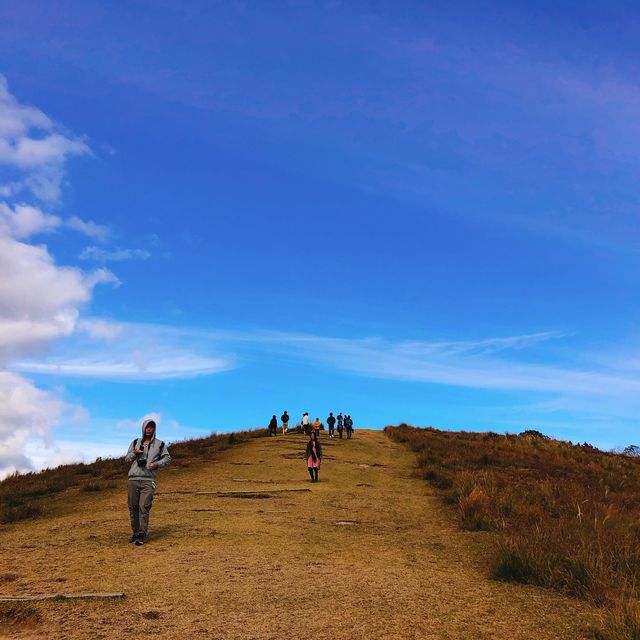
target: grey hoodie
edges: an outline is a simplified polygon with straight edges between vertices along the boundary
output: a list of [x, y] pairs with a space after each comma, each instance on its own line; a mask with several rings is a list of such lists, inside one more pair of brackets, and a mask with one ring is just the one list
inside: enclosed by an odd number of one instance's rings
[[[134, 440], [131, 444], [125, 457], [125, 461], [133, 463], [130, 468], [128, 474], [129, 479], [150, 479], [154, 481], [157, 479], [157, 469], [165, 467], [169, 465], [171, 461], [171, 457], [168, 448], [165, 443], [157, 439], [155, 435], [155, 430], [152, 438], [150, 442], [141, 447], [140, 446], [144, 437], [145, 428], [151, 420], [144, 420], [142, 426], [142, 438]], [[140, 448], [144, 448], [144, 454], [139, 457], [146, 459], [146, 465], [141, 467], [138, 463], [138, 457], [135, 451], [136, 444]], [[155, 464], [156, 468], [152, 470], [148, 468], [151, 463]]]

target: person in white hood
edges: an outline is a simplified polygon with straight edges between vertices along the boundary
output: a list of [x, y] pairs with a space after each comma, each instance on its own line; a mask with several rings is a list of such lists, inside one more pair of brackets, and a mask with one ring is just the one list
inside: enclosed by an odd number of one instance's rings
[[150, 511], [156, 488], [157, 470], [170, 464], [171, 459], [168, 447], [164, 442], [156, 438], [156, 424], [154, 420], [147, 419], [142, 422], [142, 437], [134, 440], [129, 447], [125, 460], [132, 463], [128, 473], [128, 502], [132, 532], [129, 542], [138, 545], [143, 545], [147, 537]]

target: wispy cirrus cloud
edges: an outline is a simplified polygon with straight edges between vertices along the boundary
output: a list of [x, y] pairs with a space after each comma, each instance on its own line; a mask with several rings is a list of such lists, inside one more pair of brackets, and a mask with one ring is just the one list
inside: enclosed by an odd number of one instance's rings
[[53, 375], [61, 377], [78, 378], [133, 382], [143, 382], [157, 380], [184, 379], [219, 373], [233, 369], [236, 361], [232, 356], [218, 357], [209, 357], [167, 349], [150, 353], [143, 349], [124, 354], [116, 355], [109, 357], [103, 353], [93, 358], [89, 355], [81, 358], [56, 360], [52, 359], [45, 362], [23, 362], [15, 364], [14, 369], [25, 373]]
[[78, 331], [96, 339], [108, 341], [113, 340], [121, 336], [124, 330], [124, 325], [121, 323], [95, 318], [82, 319], [78, 322], [77, 327]]
[[640, 381], [621, 368], [613, 366], [587, 366], [568, 362], [566, 353], [561, 356], [544, 351], [544, 363], [540, 363], [539, 347], [551, 340], [561, 339], [565, 334], [555, 331], [527, 335], [473, 340], [395, 341], [377, 338], [348, 339], [308, 335], [269, 333], [258, 333], [247, 339], [264, 348], [364, 376], [411, 381], [479, 389], [602, 396], [615, 397], [637, 393], [640, 389]]
[[110, 228], [105, 225], [101, 225], [91, 220], [86, 221], [76, 216], [72, 216], [63, 223], [68, 228], [76, 231], [98, 242], [107, 242], [111, 237], [112, 233]]
[[151, 257], [151, 253], [145, 249], [121, 249], [107, 250], [95, 246], [91, 246], [84, 249], [79, 256], [81, 260], [101, 262], [118, 262], [128, 260], [146, 260]]
[[96, 318], [88, 318], [79, 322], [77, 332], [64, 343], [60, 343], [55, 354], [37, 359], [22, 360], [13, 364], [12, 369], [19, 372], [70, 378], [82, 378], [132, 382], [141, 382], [153, 380], [184, 379], [216, 374], [234, 369], [237, 365], [237, 357], [231, 349], [220, 345], [219, 341], [213, 342], [206, 333], [188, 331], [166, 326], [114, 322]]
[[561, 396], [614, 398], [627, 397], [640, 392], [640, 382], [629, 367], [618, 366], [613, 355], [604, 363], [601, 354], [585, 363], [584, 353], [571, 362], [566, 348], [555, 350], [550, 346], [567, 338], [566, 334], [556, 331], [472, 340], [397, 341], [380, 338], [344, 338], [257, 330], [248, 332], [115, 323], [91, 318], [87, 327], [100, 327], [91, 337], [109, 342], [103, 346], [75, 343], [70, 352], [83, 352], [83, 357], [57, 355], [56, 359], [38, 363], [22, 361], [15, 367], [21, 371], [73, 376], [108, 377], [150, 376], [183, 377], [216, 373], [237, 366], [237, 354], [248, 362], [266, 352], [362, 376], [497, 391], [526, 391]]

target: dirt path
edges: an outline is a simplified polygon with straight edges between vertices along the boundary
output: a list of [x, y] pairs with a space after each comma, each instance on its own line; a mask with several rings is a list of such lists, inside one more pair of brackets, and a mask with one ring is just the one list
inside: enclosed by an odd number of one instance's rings
[[[0, 594], [55, 593], [93, 591], [125, 591], [125, 600], [38, 603], [25, 613], [23, 624], [0, 630], [0, 638], [131, 638], [148, 636], [168, 638], [397, 638], [541, 640], [587, 638], [594, 612], [581, 603], [538, 589], [489, 581], [478, 557], [484, 547], [483, 535], [458, 532], [424, 481], [412, 477], [413, 455], [378, 432], [359, 430], [352, 441], [323, 440], [325, 457], [318, 484], [309, 484], [301, 454], [305, 445], [301, 436], [259, 439], [221, 453], [220, 462], [162, 474], [151, 518], [151, 539], [145, 547], [129, 546], [125, 491], [78, 497], [74, 515], [0, 528]], [[269, 497], [240, 498], [177, 493], [181, 490], [267, 491], [288, 488], [310, 488], [311, 492], [282, 492]]]

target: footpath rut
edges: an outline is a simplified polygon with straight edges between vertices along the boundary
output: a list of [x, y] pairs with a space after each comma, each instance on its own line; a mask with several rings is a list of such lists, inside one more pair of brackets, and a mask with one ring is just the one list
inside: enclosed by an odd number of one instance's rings
[[[460, 533], [426, 483], [413, 476], [413, 454], [387, 439], [383, 432], [358, 430], [352, 441], [322, 438], [325, 456], [318, 484], [309, 483], [303, 458], [305, 439], [298, 435], [254, 440], [221, 453], [216, 462], [160, 474], [158, 493], [152, 511], [149, 543], [140, 549], [128, 544], [125, 480], [121, 492], [76, 496], [73, 514], [0, 528], [0, 575], [13, 574], [18, 577], [0, 584], [0, 595], [125, 591], [125, 600], [44, 602], [32, 604], [20, 625], [0, 626], [0, 638], [128, 639], [150, 635], [167, 639], [184, 637], [270, 639], [296, 638], [333, 639], [345, 638], [563, 640], [587, 638], [596, 613], [583, 603], [540, 589], [496, 582], [489, 578], [482, 562], [488, 534]], [[246, 494], [183, 493], [188, 492], [250, 492]]]

